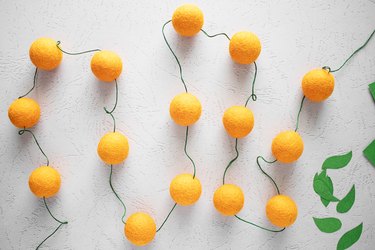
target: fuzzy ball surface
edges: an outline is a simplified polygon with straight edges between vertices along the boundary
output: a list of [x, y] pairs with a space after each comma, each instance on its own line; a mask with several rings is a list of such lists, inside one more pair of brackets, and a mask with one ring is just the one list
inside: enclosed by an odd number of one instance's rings
[[202, 107], [200, 102], [197, 97], [191, 94], [187, 93], [183, 93], [174, 97], [170, 104], [170, 114], [175, 123], [182, 126], [188, 126], [194, 124], [200, 117], [202, 111]]
[[230, 41], [229, 48], [230, 55], [233, 61], [240, 64], [250, 64], [256, 61], [256, 60], [260, 54], [261, 50], [261, 44], [259, 39], [254, 33], [246, 31], [242, 31], [237, 33], [233, 35]]
[[267, 202], [266, 209], [266, 213], [267, 217], [272, 224], [279, 227], [287, 227], [292, 225], [295, 221], [297, 217], [298, 213], [297, 205], [296, 204], [289, 196], [283, 195], [277, 195], [273, 197]]
[[103, 50], [104, 51], [99, 51], [94, 54], [91, 60], [91, 69], [94, 75], [100, 80], [106, 82], [111, 82], [118, 78], [120, 75], [122, 71], [122, 61], [120, 57], [115, 53], [111, 51]]
[[175, 177], [172, 181], [170, 185], [170, 194], [173, 200], [179, 205], [186, 206], [194, 204], [199, 199], [202, 192], [202, 187], [200, 182], [198, 178], [193, 178], [193, 175], [189, 174], [180, 174]]
[[61, 51], [58, 49], [56, 41], [50, 38], [40, 38], [36, 40], [35, 40], [30, 47], [29, 51], [29, 55], [32, 62], [36, 67], [47, 71], [52, 70], [59, 66], [62, 60], [63, 55]]
[[243, 207], [244, 203], [244, 196], [243, 192], [240, 187], [237, 186], [232, 184], [224, 184], [215, 191], [213, 199], [214, 205], [217, 210], [223, 215], [228, 216], [232, 216], [240, 212]]
[[98, 145], [97, 150], [99, 156], [105, 163], [110, 164], [118, 164], [122, 162], [127, 158], [129, 151], [129, 144], [127, 138], [122, 133], [118, 132], [109, 132], [102, 137]]
[[26, 97], [22, 97], [13, 101], [8, 110], [8, 116], [13, 125], [19, 128], [28, 128], [32, 127], [39, 121], [41, 112], [39, 104], [34, 100], [30, 98]]
[[42, 166], [37, 168], [33, 171], [29, 177], [29, 187], [32, 192], [36, 196], [40, 198], [44, 197], [47, 198], [54, 196], [59, 190], [61, 185], [61, 178], [59, 172], [53, 168], [49, 166]]
[[192, 4], [186, 4], [177, 8], [173, 14], [172, 19], [172, 23], [174, 28], [176, 32], [182, 36], [188, 36], [188, 37], [196, 35], [201, 29], [203, 25], [204, 21], [204, 18], [203, 13], [196, 5]]
[[138, 212], [133, 214], [128, 218], [124, 227], [124, 232], [127, 239], [133, 244], [137, 246], [143, 246], [149, 244], [153, 240], [156, 233], [156, 225], [152, 217], [144, 212]]
[[302, 80], [302, 89], [305, 96], [310, 100], [314, 102], [320, 102], [326, 100], [332, 93], [334, 89], [334, 77], [331, 73], [324, 69], [314, 69], [305, 74]]
[[253, 114], [251, 110], [243, 106], [233, 106], [229, 108], [224, 112], [223, 119], [222, 119], [225, 129], [229, 135], [235, 138], [242, 138], [248, 135], [252, 130], [254, 126], [254, 118]]
[[302, 154], [304, 149], [304, 145], [303, 141], [301, 137], [297, 132], [293, 131], [283, 131], [278, 134], [273, 140], [272, 145], [272, 152], [275, 158], [279, 161], [283, 163], [291, 163], [297, 160]]

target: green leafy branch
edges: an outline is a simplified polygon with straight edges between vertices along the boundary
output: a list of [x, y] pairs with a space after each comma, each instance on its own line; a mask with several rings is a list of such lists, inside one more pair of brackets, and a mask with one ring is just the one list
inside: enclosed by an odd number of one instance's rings
[[[328, 176], [327, 171], [329, 169], [340, 169], [346, 167], [352, 159], [352, 153], [351, 151], [343, 155], [339, 155], [328, 157], [323, 163], [321, 172], [314, 175], [313, 186], [314, 190], [320, 197], [322, 203], [326, 208], [331, 203], [336, 202], [336, 211], [339, 213], [347, 213], [353, 206], [355, 199], [355, 186], [353, 185], [349, 192], [341, 200], [334, 195], [334, 189], [332, 179]], [[346, 249], [350, 247], [358, 241], [362, 233], [363, 223], [362, 223], [345, 233], [340, 239], [337, 245], [337, 249], [340, 250]], [[320, 231], [327, 233], [333, 233], [341, 229], [342, 225], [341, 221], [337, 218], [333, 217], [325, 218], [317, 218], [313, 217], [314, 222]]]

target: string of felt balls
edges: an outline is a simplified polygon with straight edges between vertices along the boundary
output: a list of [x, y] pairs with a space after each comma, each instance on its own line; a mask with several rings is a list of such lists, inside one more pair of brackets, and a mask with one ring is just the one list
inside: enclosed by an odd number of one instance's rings
[[303, 96], [297, 117], [296, 127], [294, 131], [285, 131], [278, 134], [272, 142], [272, 152], [276, 159], [270, 162], [260, 155], [255, 159], [259, 168], [273, 183], [277, 191], [277, 195], [271, 198], [266, 204], [266, 215], [272, 224], [283, 228], [279, 230], [268, 229], [241, 218], [237, 215], [242, 209], [244, 202], [244, 194], [238, 186], [231, 184], [225, 184], [225, 178], [227, 171], [239, 156], [237, 145], [238, 139], [246, 136], [252, 131], [254, 124], [254, 117], [251, 111], [247, 106], [250, 99], [257, 101], [254, 89], [257, 72], [257, 66], [255, 62], [261, 52], [261, 44], [256, 35], [250, 32], [238, 32], [231, 39], [224, 33], [210, 35], [202, 29], [203, 23], [203, 14], [199, 8], [194, 5], [183, 5], [174, 12], [172, 19], [164, 24], [162, 30], [165, 41], [176, 60], [180, 71], [180, 77], [186, 92], [176, 96], [172, 101], [170, 107], [170, 114], [172, 118], [178, 125], [186, 126], [184, 152], [193, 165], [193, 174], [182, 174], [175, 177], [172, 181], [170, 187], [170, 194], [175, 203], [158, 230], [154, 221], [147, 213], [140, 212], [132, 214], [125, 222], [126, 206], [114, 189], [112, 183], [113, 166], [121, 163], [127, 158], [129, 151], [129, 144], [127, 138], [121, 133], [116, 131], [116, 120], [113, 114], [117, 106], [119, 93], [117, 79], [122, 71], [122, 62], [120, 57], [113, 52], [96, 49], [75, 53], [66, 52], [59, 47], [60, 43], [48, 38], [37, 39], [31, 46], [29, 52], [31, 61], [36, 67], [33, 86], [25, 95], [21, 96], [10, 105], [8, 113], [11, 122], [20, 129], [19, 134], [30, 133], [39, 149], [46, 159], [46, 164], [34, 170], [29, 177], [29, 188], [37, 197], [42, 198], [46, 209], [59, 226], [38, 245], [37, 249], [63, 226], [69, 222], [59, 220], [52, 214], [45, 199], [53, 196], [59, 191], [61, 184], [61, 177], [57, 170], [49, 166], [49, 160], [33, 132], [29, 129], [38, 123], [40, 116], [40, 106], [35, 100], [26, 97], [36, 86], [38, 70], [50, 71], [56, 68], [61, 62], [63, 53], [70, 55], [77, 55], [95, 52], [91, 60], [91, 70], [98, 79], [104, 82], [114, 82], [116, 89], [116, 97], [114, 106], [110, 111], [104, 107], [105, 112], [113, 118], [113, 131], [107, 133], [100, 139], [97, 150], [99, 157], [110, 166], [109, 182], [111, 189], [124, 208], [122, 219], [125, 235], [129, 241], [138, 246], [146, 245], [154, 239], [156, 233], [162, 228], [177, 205], [185, 206], [194, 204], [199, 198], [202, 190], [200, 182], [196, 177], [196, 167], [194, 161], [187, 152], [187, 147], [189, 126], [193, 125], [200, 117], [202, 108], [198, 99], [189, 93], [182, 75], [182, 67], [166, 38], [164, 32], [165, 26], [171, 22], [177, 33], [183, 36], [192, 36], [201, 31], [208, 37], [224, 36], [230, 41], [229, 50], [232, 59], [236, 62], [242, 64], [254, 64], [255, 69], [251, 95], [247, 99], [244, 106], [233, 106], [226, 110], [223, 117], [223, 124], [228, 134], [235, 139], [235, 146], [236, 156], [228, 163], [223, 175], [223, 185], [215, 191], [213, 200], [216, 209], [222, 214], [228, 216], [234, 215], [239, 220], [268, 231], [275, 232], [281, 232], [287, 227], [293, 224], [297, 216], [297, 207], [294, 201], [289, 197], [281, 194], [275, 181], [262, 168], [259, 159], [271, 164], [276, 162], [289, 163], [296, 161], [303, 153], [303, 142], [301, 136], [297, 133], [300, 115], [305, 98], [317, 103], [328, 98], [334, 90], [334, 78], [331, 73], [337, 72], [358, 52], [365, 47], [375, 32], [371, 34], [367, 41], [350, 56], [338, 69], [332, 70], [327, 66], [310, 71], [303, 77], [302, 84]]
[[272, 152], [276, 159], [267, 161], [263, 156], [256, 157], [256, 162], [261, 172], [271, 180], [277, 192], [266, 204], [266, 215], [270, 223], [282, 229], [269, 229], [244, 219], [237, 215], [242, 210], [244, 203], [244, 194], [241, 188], [233, 184], [225, 184], [226, 172], [239, 157], [238, 144], [238, 139], [245, 137], [252, 131], [254, 124], [254, 115], [246, 106], [251, 98], [254, 102], [258, 99], [254, 93], [254, 89], [257, 72], [256, 60], [261, 52], [261, 45], [257, 36], [249, 31], [238, 32], [230, 39], [226, 33], [221, 33], [210, 35], [202, 29], [204, 20], [203, 13], [196, 5], [186, 4], [176, 9], [171, 20], [167, 21], [163, 26], [162, 31], [165, 42], [175, 58], [179, 68], [180, 77], [185, 89], [185, 93], [176, 96], [172, 101], [170, 107], [170, 113], [173, 120], [180, 125], [188, 127], [198, 120], [201, 112], [199, 100], [188, 92], [183, 76], [181, 64], [166, 38], [164, 32], [165, 26], [171, 22], [175, 30], [179, 35], [188, 37], [193, 36], [202, 31], [207, 37], [225, 36], [230, 41], [229, 48], [230, 55], [233, 61], [240, 64], [250, 64], [254, 63], [255, 69], [252, 87], [252, 93], [243, 106], [233, 106], [224, 111], [223, 124], [226, 132], [235, 139], [235, 157], [229, 162], [224, 171], [222, 185], [214, 193], [213, 202], [216, 209], [224, 216], [234, 216], [241, 221], [270, 232], [280, 232], [294, 223], [298, 213], [297, 205], [289, 196], [280, 194], [280, 190], [274, 179], [264, 171], [260, 164], [260, 160], [272, 164], [278, 161], [282, 163], [294, 163], [303, 153], [303, 140], [297, 132], [299, 125], [299, 120], [303, 105], [306, 98], [313, 102], [320, 102], [326, 99], [332, 94], [334, 86], [334, 78], [331, 73], [339, 71], [353, 56], [366, 46], [374, 34], [375, 30], [363, 45], [351, 54], [339, 68], [334, 70], [327, 66], [312, 70], [303, 77], [302, 88], [304, 95], [301, 101], [297, 116], [296, 129], [280, 132], [272, 141]]

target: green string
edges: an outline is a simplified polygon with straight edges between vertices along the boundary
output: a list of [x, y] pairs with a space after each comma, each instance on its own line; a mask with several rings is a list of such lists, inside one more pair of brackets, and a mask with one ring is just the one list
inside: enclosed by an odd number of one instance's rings
[[234, 215], [236, 218], [244, 222], [259, 228], [270, 232], [275, 232], [275, 233], [284, 231], [285, 229], [285, 227], [279, 230], [268, 229], [266, 228], [251, 222], [239, 217], [238, 215]]
[[64, 53], [70, 55], [79, 55], [83, 54], [88, 53], [99, 51], [102, 51], [99, 49], [95, 49], [79, 52], [73, 53], [75, 52], [69, 52], [65, 51], [62, 49], [61, 49], [59, 45], [61, 44], [61, 41], [57, 41], [56, 45], [59, 50]]
[[255, 85], [257, 74], [258, 69], [257, 66], [256, 62], [254, 60], [254, 68], [255, 66], [254, 77], [252, 83], [252, 92], [251, 94], [247, 99], [245, 103], [245, 107], [247, 107], [249, 100], [252, 99], [254, 101], [258, 100], [257, 99], [257, 97], [255, 93]]
[[280, 194], [280, 193], [279, 189], [274, 179], [268, 174], [263, 170], [259, 162], [259, 159], [261, 159], [265, 162], [271, 164], [275, 163], [277, 161], [276, 159], [272, 161], [269, 161], [264, 158], [265, 157], [259, 156], [256, 158], [256, 162], [258, 166], [262, 173], [268, 177], [273, 183], [275, 187], [278, 194]]
[[121, 219], [124, 224], [126, 224], [125, 219], [126, 214], [126, 210], [127, 210], [125, 205], [123, 201], [121, 199], [117, 193], [114, 189], [112, 183], [112, 178], [113, 166], [111, 163], [110, 168], [110, 172], [109, 181], [110, 187], [112, 191], [115, 195], [122, 205], [124, 209], [123, 215], [122, 215]]
[[297, 117], [295, 132], [297, 132], [297, 131], [299, 127], [299, 122], [300, 114], [302, 110], [303, 104], [306, 97], [304, 96], [303, 96], [299, 109]]
[[36, 84], [38, 69], [37, 67], [36, 67], [34, 75], [33, 84], [32, 88], [25, 94], [21, 96], [18, 97], [18, 99], [22, 98], [26, 96], [35, 88]]
[[116, 130], [116, 122], [115, 118], [112, 113], [114, 112], [117, 106], [118, 100], [118, 86], [117, 79], [115, 79], [116, 93], [115, 102], [114, 106], [111, 111], [108, 111], [106, 107], [104, 107], [104, 111], [112, 117], [113, 121], [113, 132], [117, 131]]
[[191, 162], [193, 166], [193, 179], [195, 178], [196, 174], [196, 166], [192, 158], [191, 158], [187, 152], [188, 135], [189, 127], [190, 126], [187, 126], [186, 129], [185, 139], [184, 148], [185, 155], [188, 157]]
[[225, 36], [230, 42], [230, 40], [229, 36], [225, 33], [220, 33], [212, 35], [209, 35], [205, 30], [201, 29], [201, 30], [207, 37], [212, 38], [216, 37], [217, 36], [222, 36], [220, 35]]
[[166, 38], [164, 31], [166, 25], [172, 21], [173, 20], [169, 20], [163, 25], [162, 30], [163, 37], [166, 44], [176, 60], [176, 61], [178, 65], [180, 74], [180, 78], [182, 82], [186, 93], [188, 92], [188, 90], [185, 81], [183, 77], [183, 74], [181, 64], [179, 60], [174, 52], [171, 47]]
[[328, 66], [321, 67], [324, 69], [329, 71], [327, 72], [331, 72], [333, 73], [338, 71], [342, 69], [347, 62], [356, 54], [365, 47], [374, 35], [375, 34], [375, 30], [374, 30], [364, 44], [361, 46], [350, 55], [344, 62], [340, 67], [334, 70], [330, 70], [332, 69]]
[[225, 180], [226, 174], [228, 170], [232, 164], [232, 163], [236, 161], [239, 156], [238, 145], [238, 138], [236, 138], [235, 141], [235, 147], [236, 155], [228, 164], [225, 169], [222, 180], [223, 185], [225, 184]]
[[31, 134], [33, 138], [42, 154], [45, 156], [46, 160], [46, 165], [49, 166], [49, 160], [47, 156], [41, 147], [33, 132], [32, 131], [25, 128], [23, 129], [18, 131], [19, 136], [20, 135], [23, 135], [25, 131], [26, 132], [27, 132]]
[[165, 219], [161, 225], [156, 231], [157, 232], [159, 232], [162, 228], [170, 216], [173, 211], [177, 205], [177, 204], [176, 202], [170, 211]]
[[36, 248], [36, 250], [37, 250], [42, 246], [45, 241], [46, 241], [51, 237], [59, 230], [62, 225], [67, 224], [69, 223], [66, 221], [61, 221], [56, 218], [51, 212], [46, 202], [45, 196], [44, 198], [43, 196], [43, 201], [46, 208], [50, 215], [54, 220], [60, 224], [56, 229], [41, 242]]

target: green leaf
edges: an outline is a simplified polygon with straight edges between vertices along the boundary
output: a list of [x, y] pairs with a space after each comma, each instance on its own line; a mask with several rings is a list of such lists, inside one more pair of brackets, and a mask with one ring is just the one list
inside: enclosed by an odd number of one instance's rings
[[[319, 174], [319, 178], [323, 181], [324, 181], [328, 188], [329, 192], [333, 195], [333, 184], [331, 178], [326, 174], [326, 170], [324, 170]], [[322, 203], [326, 208], [329, 205], [330, 201], [325, 199], [322, 197], [320, 197]]]
[[352, 157], [352, 153], [351, 151], [347, 153], [348, 154], [332, 156], [326, 159], [323, 164], [322, 167], [323, 171], [325, 169], [339, 169], [345, 167], [350, 161]]
[[336, 202], [339, 201], [332, 193], [331, 189], [328, 183], [327, 182], [327, 176], [323, 172], [320, 174], [315, 174], [313, 182], [313, 186], [314, 190], [319, 196], [325, 200], [330, 201]]
[[351, 189], [348, 193], [343, 199], [339, 201], [336, 207], [337, 212], [341, 213], [345, 213], [349, 211], [353, 205], [355, 200], [355, 186], [353, 185]]
[[361, 236], [363, 227], [363, 223], [361, 223], [361, 224], [345, 233], [340, 239], [337, 245], [337, 250], [342, 250], [346, 249], [350, 247], [359, 240], [360, 236]]
[[374, 82], [370, 84], [369, 85], [370, 92], [375, 102], [375, 82]]
[[321, 232], [330, 233], [332, 233], [337, 231], [340, 229], [341, 229], [342, 224], [340, 220], [336, 218], [332, 217], [328, 218], [317, 218], [313, 217], [314, 222]]
[[[366, 148], [363, 152], [365, 156], [371, 164], [375, 167], [375, 140], [373, 140]], [[375, 86], [375, 83], [374, 84]]]

